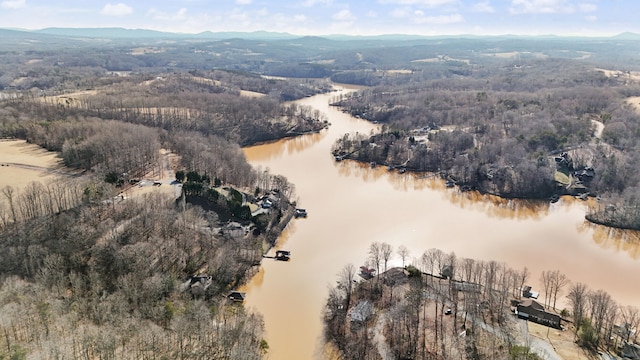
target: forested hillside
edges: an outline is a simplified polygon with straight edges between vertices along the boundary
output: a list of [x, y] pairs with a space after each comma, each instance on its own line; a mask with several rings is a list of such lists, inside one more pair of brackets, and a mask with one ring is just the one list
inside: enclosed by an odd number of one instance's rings
[[[263, 254], [291, 219], [296, 200], [294, 184], [266, 169], [252, 169], [239, 147], [322, 130], [331, 124], [321, 113], [288, 102], [332, 90], [327, 79], [370, 87], [337, 100], [335, 104], [354, 115], [384, 125], [382, 134], [345, 136], [335, 147], [335, 155], [400, 169], [440, 173], [453, 184], [510, 197], [546, 198], [555, 194], [588, 194], [602, 197], [588, 218], [613, 226], [639, 228], [638, 115], [630, 103], [640, 92], [636, 77], [638, 42], [625, 40], [490, 37], [486, 38], [451, 38], [382, 37], [366, 38], [270, 37], [248, 38], [183, 37], [157, 33], [104, 39], [99, 31], [90, 36], [1, 30], [0, 35], [0, 137], [24, 140], [58, 153], [63, 165], [77, 173], [50, 184], [34, 183], [19, 191], [9, 186], [0, 191], [0, 358], [99, 358], [136, 359], [175, 358], [260, 359], [268, 352], [259, 315], [252, 315], [226, 296], [255, 272]], [[178, 171], [169, 175], [171, 186], [183, 189], [180, 197], [158, 194], [127, 197], [126, 192], [158, 168]], [[412, 297], [398, 310], [402, 318], [390, 328], [395, 335], [398, 326], [418, 326], [421, 297]], [[415, 354], [418, 337], [396, 339], [400, 355]], [[351, 304], [332, 294], [333, 311], [342, 314]], [[358, 296], [385, 300], [383, 295], [363, 291]], [[414, 292], [426, 289], [421, 280], [411, 282]], [[256, 210], [268, 198], [271, 208]]]
[[[294, 82], [259, 78], [237, 74], [209, 72], [202, 74], [133, 75], [125, 78], [111, 76], [95, 79], [95, 89], [55, 91], [46, 94], [25, 91], [5, 99], [0, 106], [2, 136], [24, 139], [58, 153], [66, 167], [80, 171], [77, 178], [63, 178], [52, 184], [34, 183], [19, 191], [10, 186], [2, 189], [0, 205], [0, 282], [0, 327], [6, 336], [1, 339], [0, 356], [40, 358], [178, 358], [259, 359], [268, 351], [259, 314], [249, 314], [226, 296], [243, 283], [256, 271], [264, 251], [270, 247], [293, 215], [294, 187], [285, 178], [249, 166], [238, 145], [324, 129], [326, 123], [319, 114], [281, 101], [282, 94], [308, 95], [324, 89], [322, 84], [312, 81]], [[140, 180], [167, 164], [160, 149], [169, 149], [178, 161], [175, 180], [183, 189], [180, 199], [170, 194], [130, 196]], [[275, 200], [271, 208], [253, 216], [251, 208], [266, 193]], [[254, 91], [268, 89], [271, 83], [271, 96]], [[239, 90], [238, 80], [249, 90]]]
[[[619, 304], [606, 291], [590, 289], [585, 283], [574, 283], [558, 270], [544, 270], [541, 275], [541, 292], [532, 293], [524, 286], [532, 280], [528, 268], [514, 269], [500, 262], [457, 257], [455, 253], [446, 254], [439, 249], [427, 249], [420, 257], [410, 260], [407, 248], [401, 245], [395, 254], [392, 246], [387, 243], [372, 243], [369, 248], [367, 263], [374, 268], [361, 267], [358, 272], [352, 264], [346, 265], [337, 276], [337, 284], [331, 291], [325, 307], [324, 320], [325, 335], [330, 342], [339, 348], [344, 359], [380, 359], [386, 356], [401, 359], [543, 359], [549, 355], [527, 331], [534, 319], [520, 320], [514, 313], [518, 305], [534, 298], [556, 323], [542, 322], [548, 339], [550, 332], [565, 333], [570, 342], [582, 348], [585, 356], [594, 356], [601, 350], [617, 352], [619, 343], [636, 340], [637, 335], [630, 330], [621, 330], [620, 322], [630, 329], [640, 324], [640, 313], [636, 307]], [[387, 268], [387, 264], [396, 258], [396, 254], [402, 259], [403, 267]], [[572, 356], [581, 353], [578, 349], [573, 349]]]
[[458, 185], [506, 197], [527, 198], [546, 198], [563, 194], [601, 196], [605, 204], [613, 204], [621, 210], [613, 217], [601, 214], [596, 208], [590, 218], [615, 226], [636, 228], [640, 226], [635, 195], [640, 179], [632, 169], [638, 161], [638, 122], [640, 115], [627, 99], [640, 94], [640, 84], [629, 74], [613, 76], [588, 64], [572, 60], [548, 59], [510, 62], [490, 67], [463, 65], [464, 74], [452, 74], [442, 79], [431, 79], [419, 72], [407, 76], [406, 83], [374, 87], [337, 100], [335, 104], [352, 114], [384, 125], [384, 132], [371, 136], [346, 136], [335, 145], [334, 155], [416, 171], [436, 172]]

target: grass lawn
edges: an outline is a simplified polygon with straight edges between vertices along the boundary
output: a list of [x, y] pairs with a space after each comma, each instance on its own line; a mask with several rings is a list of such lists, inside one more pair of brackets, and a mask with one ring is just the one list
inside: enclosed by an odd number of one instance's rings
[[570, 172], [566, 169], [560, 169], [562, 170], [557, 170], [554, 175], [554, 180], [557, 182], [566, 186], [570, 185], [571, 181], [569, 173]]

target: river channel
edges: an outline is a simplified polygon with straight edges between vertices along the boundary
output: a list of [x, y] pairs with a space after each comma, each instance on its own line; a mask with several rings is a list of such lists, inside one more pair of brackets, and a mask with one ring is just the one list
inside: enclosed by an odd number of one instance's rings
[[[309, 218], [293, 220], [278, 241], [277, 248], [291, 251], [291, 261], [281, 262], [264, 259], [262, 268], [244, 289], [247, 293], [246, 307], [264, 316], [270, 359], [278, 360], [321, 359], [327, 358], [323, 348], [321, 314], [329, 287], [335, 285], [337, 273], [349, 262], [358, 267], [364, 264], [370, 244], [374, 242], [387, 242], [396, 249], [404, 244], [417, 259], [428, 248], [439, 248], [446, 253], [455, 252], [456, 256], [503, 262], [515, 269], [526, 267], [530, 270], [529, 284], [539, 291], [539, 274], [544, 270], [560, 270], [574, 282], [586, 283], [591, 289], [605, 289], [619, 304], [640, 306], [640, 289], [635, 286], [640, 280], [640, 236], [635, 232], [618, 231], [590, 224], [584, 220], [586, 204], [582, 201], [565, 196], [555, 204], [537, 201], [511, 201], [448, 188], [437, 178], [391, 172], [380, 166], [374, 168], [351, 161], [335, 162], [330, 152], [335, 140], [346, 133], [371, 133], [377, 126], [341, 112], [339, 108], [329, 106], [329, 102], [341, 92], [352, 91], [349, 87], [336, 87], [337, 91], [299, 100], [298, 104], [311, 106], [325, 114], [332, 125], [321, 133], [307, 135], [243, 149], [251, 165], [269, 169], [272, 173], [284, 175], [295, 184], [299, 207], [307, 208]], [[401, 261], [397, 255], [392, 264], [400, 265]]]

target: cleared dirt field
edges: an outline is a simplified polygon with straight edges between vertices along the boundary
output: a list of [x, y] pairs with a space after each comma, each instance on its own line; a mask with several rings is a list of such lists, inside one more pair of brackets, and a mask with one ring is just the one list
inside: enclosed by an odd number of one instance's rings
[[622, 71], [618, 70], [609, 70], [600, 68], [596, 68], [596, 70], [602, 72], [605, 76], [610, 77], [618, 78], [622, 79], [626, 79], [634, 81], [640, 81], [640, 72], [635, 71], [627, 72]]
[[593, 359], [575, 343], [574, 334], [572, 330], [570, 329], [563, 331], [546, 327], [532, 322], [528, 322], [528, 326], [529, 334], [551, 344], [556, 353], [564, 360], [584, 360]]
[[626, 100], [626, 102], [632, 106], [636, 111], [636, 112], [640, 112], [640, 96], [635, 96], [633, 97], [628, 97]]
[[29, 144], [23, 140], [0, 140], [0, 188], [10, 185], [16, 189], [20, 189], [34, 181], [46, 182], [55, 179], [58, 175], [55, 171], [63, 171], [60, 161], [56, 153], [47, 151], [34, 144]]

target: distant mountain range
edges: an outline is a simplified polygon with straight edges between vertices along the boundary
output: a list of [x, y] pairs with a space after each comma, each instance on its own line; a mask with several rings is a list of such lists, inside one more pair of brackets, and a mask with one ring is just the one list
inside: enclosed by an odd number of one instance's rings
[[[74, 38], [105, 39], [168, 39], [186, 39], [219, 40], [236, 38], [254, 40], [287, 40], [305, 38], [309, 37], [286, 33], [265, 31], [245, 32], [215, 32], [207, 31], [195, 34], [166, 32], [144, 29], [129, 29], [113, 27], [109, 28], [59, 28], [55, 27], [36, 30], [8, 29], [0, 29], [0, 38], [33, 38], [33, 35]], [[536, 36], [506, 34], [491, 36], [465, 34], [457, 35], [427, 36], [404, 34], [391, 34], [364, 36], [334, 34], [332, 35], [315, 36], [312, 38], [320, 38], [343, 41], [360, 40], [404, 41], [408, 40], [465, 38], [474, 39], [499, 39], [534, 38], [555, 39], [572, 38], [572, 36], [544, 35]], [[611, 39], [635, 41], [640, 40], [640, 34], [626, 32], [615, 36], [595, 38], [592, 39]], [[581, 37], [587, 40], [591, 37]]]

